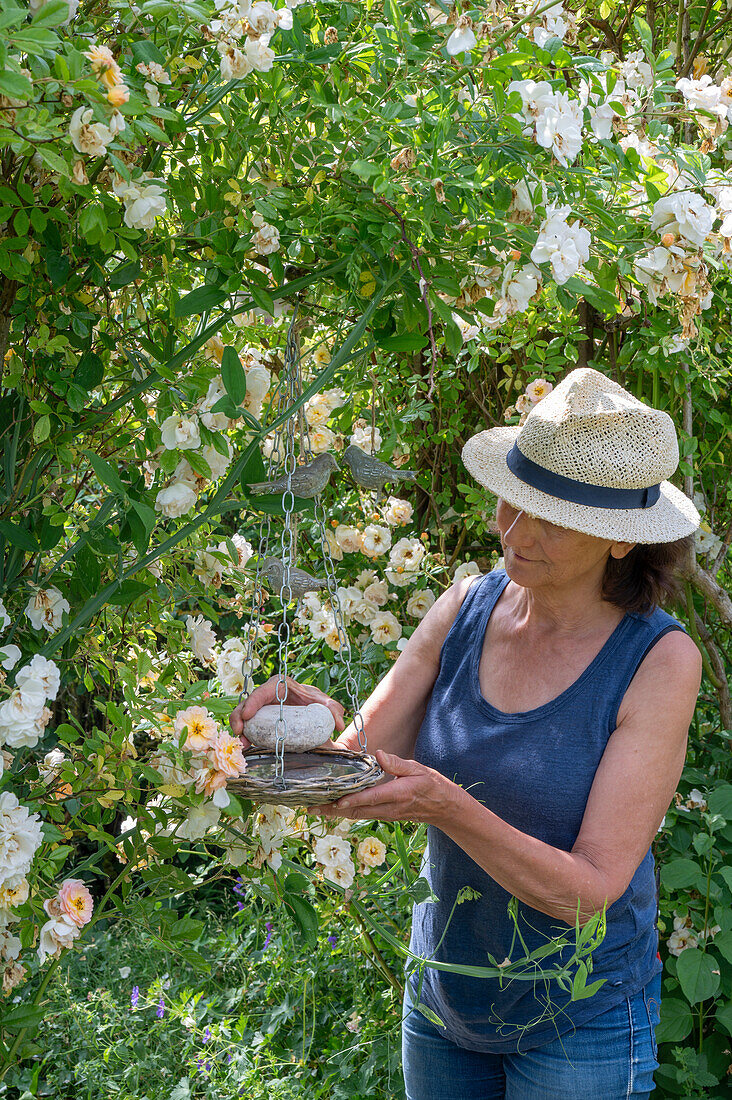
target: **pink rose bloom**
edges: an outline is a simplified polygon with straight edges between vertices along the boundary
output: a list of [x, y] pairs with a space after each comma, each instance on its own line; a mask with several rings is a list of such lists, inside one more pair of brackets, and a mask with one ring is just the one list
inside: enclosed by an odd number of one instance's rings
[[203, 792], [209, 796], [212, 796], [216, 790], [226, 786], [227, 778], [226, 773], [217, 770], [213, 767], [209, 766], [198, 771], [196, 780], [195, 789], [198, 794]]
[[243, 773], [246, 768], [246, 762], [243, 756], [243, 748], [241, 740], [230, 735], [224, 731], [219, 731], [212, 740], [208, 755], [214, 767], [228, 777], [235, 777]]
[[69, 918], [79, 928], [86, 924], [91, 919], [93, 907], [93, 899], [91, 893], [82, 880], [71, 878], [64, 880], [58, 892], [58, 902], [61, 912]]

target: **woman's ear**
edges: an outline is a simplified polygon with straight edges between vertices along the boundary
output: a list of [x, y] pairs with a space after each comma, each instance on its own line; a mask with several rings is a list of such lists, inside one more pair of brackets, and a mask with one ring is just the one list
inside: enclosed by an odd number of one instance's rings
[[623, 559], [637, 544], [630, 542], [622, 542], [616, 541], [611, 544], [610, 551], [611, 556], [617, 559]]

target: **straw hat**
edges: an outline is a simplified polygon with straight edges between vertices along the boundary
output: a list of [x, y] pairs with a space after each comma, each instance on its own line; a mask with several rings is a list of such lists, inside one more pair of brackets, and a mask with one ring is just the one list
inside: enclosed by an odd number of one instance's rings
[[513, 506], [562, 527], [613, 540], [647, 544], [669, 542], [691, 534], [700, 524], [700, 515], [690, 499], [667, 480], [676, 470], [679, 459], [677, 435], [670, 415], [648, 406], [608, 377], [590, 367], [573, 370], [532, 408], [522, 426], [497, 427], [477, 433], [463, 446], [462, 459], [468, 471], [483, 486]]

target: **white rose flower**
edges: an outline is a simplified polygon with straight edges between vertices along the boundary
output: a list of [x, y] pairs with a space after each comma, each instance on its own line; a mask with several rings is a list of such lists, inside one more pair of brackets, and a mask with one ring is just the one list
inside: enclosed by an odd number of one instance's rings
[[693, 948], [698, 946], [698, 939], [691, 929], [683, 927], [676, 930], [667, 938], [666, 944], [669, 951], [672, 955], [679, 956], [686, 948]]
[[406, 607], [406, 612], [411, 616], [420, 620], [424, 617], [435, 602], [435, 596], [431, 590], [420, 590], [412, 594], [407, 602]]
[[[256, 39], [248, 38], [245, 47], [246, 56], [253, 70], [260, 72], [267, 72], [271, 70], [276, 56], [274, 52], [268, 45], [269, 39], [269, 35], [265, 34]], [[277, 249], [271, 249], [272, 252]]]
[[255, 212], [252, 216], [252, 222], [255, 232], [252, 242], [254, 248], [257, 253], [261, 255], [266, 255], [278, 251], [280, 247], [279, 236], [279, 232], [277, 228], [267, 223], [261, 214]]
[[63, 913], [61, 916], [49, 920], [43, 924], [40, 930], [39, 944], [37, 952], [39, 962], [42, 966], [48, 957], [56, 958], [60, 956], [62, 950], [69, 948], [81, 932], [81, 928]]
[[16, 675], [16, 686], [25, 691], [25, 685], [29, 684], [29, 690], [36, 691], [36, 686], [30, 687], [31, 681], [34, 685], [39, 682], [45, 697], [52, 700], [56, 699], [60, 685], [60, 671], [55, 662], [44, 657], [40, 654], [35, 654], [28, 665], [24, 666]]
[[554, 92], [550, 103], [546, 104], [540, 112], [536, 120], [536, 140], [541, 146], [550, 150], [561, 165], [566, 166], [574, 161], [582, 149], [582, 132], [583, 114], [581, 104], [564, 92]]
[[361, 550], [364, 555], [373, 559], [384, 554], [388, 550], [391, 545], [391, 533], [389, 528], [374, 524], [370, 524], [364, 530], [361, 537]]
[[25, 608], [25, 613], [35, 629], [44, 629], [51, 633], [61, 627], [63, 613], [70, 611], [70, 605], [58, 588], [52, 586], [47, 589], [39, 589], [31, 598]]
[[249, 368], [246, 372], [247, 393], [244, 402], [244, 406], [255, 418], [259, 419], [264, 401], [271, 387], [271, 371], [260, 363]]
[[60, 748], [56, 747], [45, 754], [42, 762], [38, 764], [39, 776], [47, 783], [52, 783], [57, 777], [63, 764], [68, 759]]
[[340, 524], [336, 528], [334, 533], [336, 542], [344, 553], [350, 553], [357, 552], [361, 547], [361, 533], [356, 527]]
[[396, 569], [385, 568], [385, 575], [390, 584], [399, 588], [407, 587], [415, 583], [419, 579], [419, 575], [417, 571], [407, 570], [400, 566]]
[[322, 609], [313, 615], [308, 624], [309, 631], [314, 638], [326, 638], [335, 626], [335, 621], [331, 612]]
[[373, 454], [379, 450], [382, 444], [382, 439], [380, 431], [377, 427], [372, 431], [371, 426], [363, 426], [359, 425], [354, 427], [354, 431], [350, 438], [350, 443], [358, 447], [366, 453]]
[[310, 427], [309, 436], [310, 446], [313, 454], [318, 455], [335, 449], [337, 440], [336, 434], [330, 428], [325, 425]]
[[477, 40], [472, 28], [472, 20], [466, 16], [461, 16], [456, 25], [455, 29], [448, 38], [445, 45], [446, 50], [449, 56], [455, 56], [461, 53], [469, 53], [477, 44]]
[[576, 222], [569, 224], [566, 219], [571, 207], [549, 204], [546, 209], [547, 216], [540, 226], [538, 237], [531, 253], [531, 259], [538, 264], [550, 261], [555, 281], [560, 285], [568, 281], [589, 258], [591, 238], [590, 233]]
[[15, 886], [19, 880], [25, 877], [31, 865], [35, 853], [43, 841], [41, 820], [38, 814], [30, 813], [26, 807], [20, 805], [16, 796], [7, 790], [0, 793], [0, 887], [10, 885]]
[[342, 857], [339, 859], [323, 865], [323, 877], [345, 889], [349, 888], [353, 883], [355, 875], [355, 865], [350, 857]]
[[232, 457], [232, 451], [228, 440], [224, 439], [228, 451], [228, 455], [223, 455], [211, 444], [203, 446], [201, 450], [201, 455], [208, 463], [211, 469], [211, 481], [218, 481], [224, 474], [231, 463]]
[[675, 234], [696, 247], [701, 247], [711, 230], [716, 216], [714, 207], [707, 203], [700, 195], [690, 192], [673, 192], [662, 197], [655, 202], [650, 221], [650, 227], [662, 235], [668, 232]]
[[388, 591], [388, 585], [386, 580], [374, 581], [363, 590], [363, 599], [377, 607], [383, 606], [387, 602], [389, 594]]
[[359, 605], [363, 598], [363, 594], [360, 588], [354, 585], [345, 587], [338, 587], [337, 593], [342, 613], [348, 624], [352, 616], [353, 612]]
[[420, 539], [403, 537], [390, 549], [389, 561], [392, 568], [397, 569], [401, 568], [408, 571], [416, 571], [423, 559], [426, 552], [424, 544]]
[[171, 484], [158, 492], [155, 503], [155, 510], [160, 511], [165, 517], [176, 518], [188, 512], [195, 506], [197, 498], [194, 490], [186, 482], [180, 481]]
[[0, 599], [0, 630], [4, 630], [11, 622], [11, 618], [7, 611], [7, 610], [2, 599]]
[[232, 45], [225, 42], [218, 42], [217, 49], [221, 55], [220, 66], [220, 72], [223, 79], [227, 81], [242, 79], [252, 71], [252, 66], [247, 54]]
[[7, 670], [12, 670], [15, 666], [22, 655], [19, 647], [13, 644], [9, 644], [4, 646], [0, 645], [0, 665]]
[[388, 611], [380, 611], [375, 614], [369, 625], [373, 639], [377, 644], [386, 645], [398, 639], [402, 633], [402, 626], [393, 614]]
[[175, 413], [167, 417], [161, 426], [161, 436], [164, 447], [170, 450], [181, 449], [195, 449], [201, 446], [200, 432], [197, 418], [195, 419], [186, 417], [181, 414]]
[[453, 583], [457, 583], [468, 576], [480, 575], [480, 569], [476, 562], [471, 560], [458, 566], [453, 576]]
[[186, 617], [186, 625], [191, 638], [191, 648], [195, 656], [202, 664], [206, 665], [212, 662], [214, 658], [214, 647], [216, 643], [216, 637], [211, 628], [212, 623], [200, 614], [194, 618], [191, 614]]
[[114, 139], [114, 135], [106, 125], [99, 122], [91, 123], [93, 109], [81, 106], [73, 113], [69, 127], [69, 133], [74, 147], [78, 152], [93, 156], [100, 156], [105, 154], [107, 145]]
[[414, 511], [413, 506], [409, 501], [392, 496], [388, 496], [387, 505], [384, 516], [385, 522], [390, 526], [402, 526], [407, 524], [411, 521]]
[[115, 175], [112, 182], [112, 186], [115, 194], [122, 199], [125, 205], [124, 221], [128, 227], [150, 229], [154, 227], [156, 217], [165, 213], [166, 203], [164, 190], [160, 185], [152, 183], [145, 183], [145, 177], [128, 183]]
[[328, 833], [314, 841], [313, 849], [316, 860], [321, 864], [333, 862], [343, 857], [351, 857], [351, 847], [349, 841], [338, 833]]
[[351, 618], [358, 623], [365, 626], [369, 625], [377, 613], [377, 609], [376, 605], [361, 598], [354, 606], [351, 614]]
[[174, 831], [174, 837], [191, 840], [201, 839], [207, 831], [218, 824], [221, 812], [220, 808], [208, 801], [200, 804], [191, 806], [184, 821]]

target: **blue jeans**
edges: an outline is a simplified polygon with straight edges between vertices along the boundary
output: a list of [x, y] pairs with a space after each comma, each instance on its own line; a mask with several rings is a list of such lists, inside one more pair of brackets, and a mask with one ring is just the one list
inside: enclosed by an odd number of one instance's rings
[[656, 975], [641, 991], [551, 1042], [519, 1054], [496, 1054], [476, 1052], [457, 1046], [417, 1010], [410, 1011], [409, 986], [407, 982], [402, 1018], [403, 1064], [407, 1100], [626, 1100], [630, 1097], [647, 1099], [654, 1088], [653, 1073], [658, 1066], [655, 1030], [660, 1018], [661, 975]]

